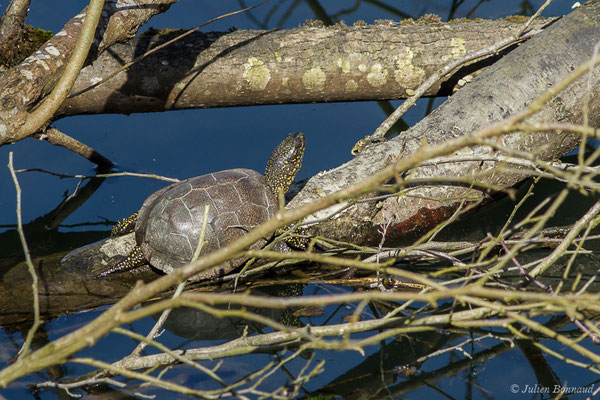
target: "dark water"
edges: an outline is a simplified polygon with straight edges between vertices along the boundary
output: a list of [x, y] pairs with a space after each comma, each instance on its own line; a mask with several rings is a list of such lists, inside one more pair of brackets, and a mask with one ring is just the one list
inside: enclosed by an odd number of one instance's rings
[[[307, 150], [303, 167], [298, 177], [302, 179], [338, 165], [351, 158], [350, 149], [359, 138], [371, 133], [386, 116], [376, 102], [232, 108], [124, 116], [118, 115], [72, 117], [56, 122], [58, 128], [91, 146], [118, 164], [121, 170], [182, 178], [233, 167], [247, 167], [261, 171], [273, 147], [287, 133], [302, 130], [307, 138]], [[526, 356], [535, 351], [513, 343], [490, 338], [463, 350], [476, 356], [487, 350], [494, 356], [466, 360], [458, 350], [419, 364], [420, 371], [431, 375], [418, 381], [404, 376], [393, 368], [410, 363], [436, 346], [444, 347], [461, 342], [466, 338], [460, 334], [430, 332], [392, 340], [368, 348], [365, 355], [352, 352], [319, 352], [314, 358], [328, 362], [325, 371], [305, 386], [309, 392], [328, 387], [328, 392], [349, 395], [363, 392], [377, 398], [541, 398], [535, 386], [539, 379], [539, 371], [532, 367]], [[140, 178], [123, 177], [106, 180], [85, 204], [63, 221], [60, 232], [96, 233], [98, 237], [109, 235], [107, 221], [115, 221], [135, 211], [148, 195], [165, 184], [158, 181]], [[360, 19], [370, 23], [377, 19], [399, 19], [399, 12], [415, 17], [431, 12], [446, 17], [453, 6], [451, 1], [347, 1], [322, 2], [329, 15], [350, 23]], [[90, 164], [77, 156], [43, 142], [30, 139], [0, 149], [1, 166], [7, 164], [9, 151], [14, 152], [15, 168], [40, 168], [64, 174], [94, 174]], [[27, 223], [55, 209], [66, 193], [73, 193], [78, 179], [63, 179], [37, 172], [18, 174], [23, 194], [23, 221]], [[268, 13], [274, 11], [265, 26], [294, 27], [315, 16], [305, 2], [275, 0], [269, 5], [253, 12], [253, 19], [243, 15], [217, 22], [206, 30], [247, 29], [263, 28], [255, 21], [264, 21]], [[177, 3], [165, 14], [155, 17], [148, 26], [174, 28], [193, 27], [211, 18], [239, 7], [238, 1], [216, 2], [189, 0]], [[83, 8], [87, 2], [33, 0], [29, 22], [36, 27], [58, 31], [65, 22]], [[453, 13], [456, 18], [464, 16], [494, 18], [520, 13], [526, 1], [485, 1], [471, 13], [479, 1], [466, 1]], [[26, 377], [0, 393], [8, 399], [33, 398], [33, 390], [26, 385], [50, 379], [83, 374], [91, 369], [72, 363], [65, 368]], [[39, 338], [39, 344], [62, 336], [102, 313], [97, 311], [59, 317], [44, 323], [43, 330], [48, 336]], [[78, 355], [102, 357], [111, 362], [135, 347], [134, 340], [113, 334]], [[0, 172], [0, 225], [11, 231], [16, 222], [14, 186], [5, 167]], [[592, 385], [597, 376], [546, 355], [543, 363], [570, 386]], [[267, 354], [226, 359], [220, 370], [222, 376], [232, 382], [272, 359]], [[0, 331], [0, 361], [6, 362], [18, 351], [28, 326], [11, 326]], [[198, 332], [201, 327], [172, 327], [180, 336], [167, 331], [160, 340], [171, 347], [205, 345], [213, 341], [188, 342], [189, 331]], [[80, 242], [44, 244], [43, 237], [31, 244], [39, 254], [51, 254], [78, 246]], [[544, 12], [546, 16], [561, 15], [568, 12], [572, 2], [556, 1]], [[289, 378], [282, 371], [260, 387], [267, 392], [285, 384]], [[426, 108], [426, 99], [406, 115], [405, 120], [409, 125], [421, 120]], [[164, 377], [184, 380], [195, 371], [182, 366], [169, 372]], [[219, 327], [220, 337], [205, 336], [217, 343], [239, 331], [233, 326]], [[149, 318], [129, 326], [134, 331], [144, 335], [155, 322]], [[215, 383], [198, 377], [190, 386], [202, 389], [214, 387]], [[297, 372], [307, 360], [299, 358], [287, 365], [290, 371]], [[45, 400], [60, 397], [55, 391], [44, 390], [37, 394]], [[3, 254], [19, 254], [19, 249], [4, 242]], [[304, 292], [323, 294], [324, 288], [310, 287]], [[327, 317], [316, 317], [307, 322], [317, 326]], [[341, 322], [341, 314], [353, 312], [351, 307], [335, 316], [333, 322]], [[554, 350], [577, 358], [553, 342]], [[173, 394], [161, 392], [159, 398], [177, 398]], [[393, 6], [398, 12], [391, 12], [379, 4]], [[470, 222], [456, 229], [466, 229], [474, 223]], [[382, 377], [378, 372], [383, 364], [385, 372]], [[183, 316], [182, 320], [192, 320], [197, 317]], [[216, 322], [198, 322], [205, 326]], [[533, 1], [534, 8], [543, 2]], [[206, 362], [211, 368], [216, 362]]]

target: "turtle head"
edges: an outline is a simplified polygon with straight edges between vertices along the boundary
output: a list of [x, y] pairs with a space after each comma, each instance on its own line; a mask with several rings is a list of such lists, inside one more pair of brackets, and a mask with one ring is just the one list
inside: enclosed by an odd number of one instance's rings
[[267, 184], [273, 193], [277, 196], [279, 192], [286, 193], [294, 178], [301, 166], [305, 148], [305, 139], [302, 132], [297, 132], [288, 135], [275, 149], [269, 158], [265, 172], [265, 176]]

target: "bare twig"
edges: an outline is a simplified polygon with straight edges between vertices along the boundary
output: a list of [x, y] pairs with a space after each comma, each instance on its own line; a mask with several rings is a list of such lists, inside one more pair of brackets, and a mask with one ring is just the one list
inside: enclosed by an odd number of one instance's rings
[[96, 164], [101, 168], [105, 169], [110, 167], [114, 164], [108, 159], [90, 147], [54, 128], [48, 128], [44, 133], [37, 134], [36, 137], [41, 140], [45, 140], [54, 145], [59, 146], [78, 154]]
[[[146, 339], [152, 340], [159, 336], [158, 332], [161, 328], [171, 312], [172, 309], [165, 309], [162, 313], [158, 320], [150, 331], [146, 336]], [[140, 342], [127, 358], [137, 357], [144, 350], [148, 343], [147, 341], [140, 341]], [[185, 281], [178, 286], [173, 295], [172, 298], [176, 298], [180, 296], [183, 291], [185, 287]]]
[[[117, 328], [113, 331], [133, 338], [140, 342], [136, 349], [140, 347], [143, 343], [145, 349], [146, 345], [151, 345], [155, 347], [159, 350], [174, 357], [177, 361], [191, 366], [209, 376], [223, 386], [227, 386], [221, 378], [212, 371], [190, 360], [184, 356], [172, 351], [165, 346], [153, 340], [154, 339], [150, 334], [145, 337], [125, 329]], [[119, 361], [120, 365], [124, 366], [130, 363], [134, 363], [139, 357], [139, 352], [135, 351], [130, 355]], [[172, 309], [170, 308], [165, 310], [161, 316], [164, 314]], [[100, 372], [97, 376], [103, 376], [104, 372]], [[179, 296], [180, 293], [172, 297], [175, 298]], [[82, 384], [84, 381], [80, 381]]]
[[30, 347], [34, 337], [35, 333], [41, 324], [40, 315], [39, 301], [38, 278], [30, 254], [26, 239], [24, 234], [21, 215], [21, 190], [13, 165], [13, 152], [10, 151], [8, 167], [12, 177], [16, 191], [16, 202], [17, 224], [17, 228], [24, 254], [27, 266], [32, 279], [33, 310], [34, 312], [34, 322], [29, 330], [24, 343], [19, 353], [19, 359], [25, 358], [30, 352]]
[[204, 210], [203, 219], [198, 243], [192, 258], [191, 262], [195, 262], [198, 258], [205, 244], [205, 237], [209, 216], [210, 205], [206, 204]]
[[543, 272], [564, 254], [568, 247], [570, 247], [581, 231], [588, 227], [591, 222], [597, 217], [600, 212], [600, 201], [594, 204], [585, 214], [582, 218], [579, 219], [564, 239], [549, 256], [545, 257], [544, 261], [531, 271], [530, 275], [534, 277]]
[[100, 361], [90, 358], [74, 358], [69, 361], [73, 362], [109, 370], [113, 373], [136, 379], [150, 383], [155, 386], [171, 390], [179, 393], [192, 395], [204, 398], [215, 398], [218, 393], [217, 391], [209, 391], [193, 390], [185, 386], [173, 383], [145, 374], [135, 372], [125, 369]]
[[147, 174], [128, 172], [120, 172], [103, 174], [89, 175], [85, 175], [73, 174], [75, 175], [57, 173], [55, 172], [37, 168], [32, 168], [28, 169], [22, 169], [16, 170], [17, 173], [28, 172], [39, 172], [48, 174], [62, 178], [76, 178], [80, 179], [103, 178], [108, 178], [126, 176], [147, 178], [161, 180], [175, 183], [180, 181], [179, 179], [175, 178], [166, 177], [154, 174]]
[[522, 28], [515, 36], [521, 36], [531, 25], [535, 19], [539, 17], [545, 8], [550, 4], [552, 0], [546, 0], [538, 9], [529, 19], [524, 25]]

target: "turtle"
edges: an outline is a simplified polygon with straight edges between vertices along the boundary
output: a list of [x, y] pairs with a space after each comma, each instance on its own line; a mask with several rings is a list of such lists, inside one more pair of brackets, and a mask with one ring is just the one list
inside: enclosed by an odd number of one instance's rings
[[[148, 264], [165, 273], [169, 273], [191, 261], [199, 241], [205, 206], [210, 205], [204, 243], [200, 256], [211, 252], [226, 245], [272, 217], [278, 212], [280, 193], [285, 194], [301, 166], [305, 147], [305, 139], [302, 131], [288, 135], [275, 149], [268, 160], [264, 175], [250, 169], [238, 168], [215, 172], [177, 182], [155, 192], [146, 199], [139, 211], [117, 223], [112, 230], [113, 237], [135, 231], [136, 245], [127, 256], [113, 267], [101, 273], [98, 278], [114, 273], [140, 267]], [[243, 263], [244, 259], [235, 259], [191, 277], [189, 280], [212, 279], [232, 271]], [[251, 249], [262, 248], [267, 242], [268, 237], [254, 244]]]

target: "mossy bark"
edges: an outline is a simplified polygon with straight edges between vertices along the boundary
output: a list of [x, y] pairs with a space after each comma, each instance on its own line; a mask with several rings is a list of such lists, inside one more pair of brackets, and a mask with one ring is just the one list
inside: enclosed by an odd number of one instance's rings
[[[0, 73], [0, 145], [23, 139], [17, 132], [24, 123], [29, 112], [41, 99], [51, 91], [61, 75], [74, 48], [86, 14], [85, 10], [66, 23], [63, 29], [46, 42], [33, 54], [16, 66]], [[116, 0], [105, 1], [104, 10], [96, 34], [96, 42], [89, 54], [89, 60], [94, 60], [109, 46], [119, 41], [127, 40], [152, 16], [167, 9], [175, 0], [135, 0], [131, 2], [139, 6], [120, 7]]]

